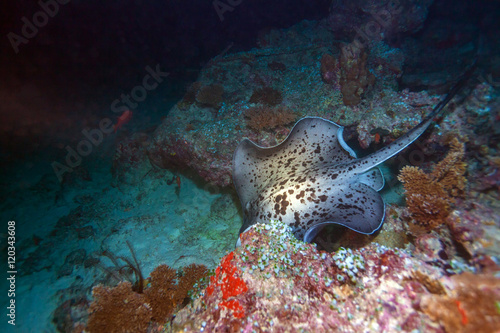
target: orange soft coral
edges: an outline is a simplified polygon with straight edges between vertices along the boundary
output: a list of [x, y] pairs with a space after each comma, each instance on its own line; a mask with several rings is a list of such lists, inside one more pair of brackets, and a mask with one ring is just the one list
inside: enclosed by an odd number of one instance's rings
[[417, 167], [406, 166], [402, 170], [398, 178], [403, 184], [406, 192], [406, 201], [408, 209], [412, 216], [418, 224], [428, 228], [433, 228], [442, 223], [449, 214], [451, 210], [451, 205], [455, 202], [455, 198], [463, 196], [465, 188], [466, 180], [464, 176], [466, 169], [466, 165], [463, 161], [464, 151], [464, 145], [455, 138], [451, 143], [451, 147], [450, 151], [443, 160], [436, 165], [432, 173], [427, 174]]

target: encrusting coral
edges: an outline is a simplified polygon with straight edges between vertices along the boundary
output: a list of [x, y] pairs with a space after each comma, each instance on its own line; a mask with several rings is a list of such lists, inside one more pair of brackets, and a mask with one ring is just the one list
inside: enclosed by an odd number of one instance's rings
[[235, 297], [248, 291], [248, 288], [244, 281], [238, 276], [241, 275], [241, 271], [230, 262], [234, 256], [234, 252], [231, 252], [222, 259], [221, 264], [216, 270], [215, 275], [211, 277], [211, 284], [207, 287], [206, 291], [208, 295], [212, 295], [219, 286], [223, 296], [223, 300], [219, 304], [219, 306], [232, 310], [235, 318], [242, 318], [245, 313], [242, 306]]
[[354, 42], [343, 47], [340, 58], [340, 84], [343, 97], [343, 101], [345, 105], [356, 105], [361, 102], [361, 98], [370, 86], [371, 87], [375, 81], [375, 76], [367, 69], [367, 52]]
[[182, 269], [182, 273], [178, 274], [176, 270], [166, 265], [159, 265], [151, 274], [151, 286], [142, 293], [134, 292], [130, 282], [121, 282], [115, 287], [111, 288], [100, 285], [93, 288], [94, 300], [90, 306], [89, 313], [89, 319], [87, 327], [87, 332], [145, 332], [152, 322], [161, 325], [167, 322], [175, 311], [184, 304], [185, 299], [189, 297], [189, 293], [198, 281], [207, 275], [208, 271], [204, 265], [192, 264]]
[[320, 63], [321, 64], [320, 69], [322, 79], [325, 83], [338, 85], [339, 81], [340, 72], [339, 61], [329, 54], [325, 53], [322, 57]]
[[273, 88], [269, 87], [262, 87], [264, 88], [259, 88], [253, 91], [249, 101], [251, 103], [258, 103], [263, 104], [269, 106], [275, 106], [281, 103], [283, 99], [281, 92]]
[[418, 224], [431, 229], [443, 223], [444, 219], [448, 216], [451, 210], [451, 205], [455, 202], [455, 198], [463, 197], [466, 183], [466, 179], [464, 175], [466, 170], [466, 164], [463, 160], [464, 152], [464, 144], [460, 142], [456, 137], [450, 143], [451, 149], [443, 160], [436, 165], [431, 173], [427, 174], [417, 167], [407, 166], [402, 169], [398, 179], [403, 183], [406, 193], [406, 202], [408, 209], [412, 216]]
[[246, 110], [245, 114], [246, 122], [248, 127], [258, 131], [265, 130], [273, 129], [277, 127], [286, 125], [295, 121], [297, 117], [297, 115], [287, 108], [283, 107], [275, 107], [273, 108], [265, 106], [255, 106], [257, 107], [252, 107]]
[[[484, 274], [474, 274], [466, 272], [459, 275], [452, 276], [446, 284], [447, 287], [442, 287], [445, 293], [436, 294], [432, 293], [423, 296], [420, 302], [420, 306], [423, 312], [427, 314], [432, 320], [437, 321], [445, 328], [446, 332], [495, 332], [500, 326], [499, 306], [500, 288], [500, 279], [492, 275]], [[446, 281], [440, 281], [436, 283], [442, 283]]]

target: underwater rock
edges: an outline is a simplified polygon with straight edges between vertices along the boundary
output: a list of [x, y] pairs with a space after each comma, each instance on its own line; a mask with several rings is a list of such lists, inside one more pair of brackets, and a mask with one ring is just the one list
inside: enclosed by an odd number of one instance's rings
[[249, 107], [245, 112], [246, 123], [248, 127], [257, 131], [274, 129], [279, 127], [283, 127], [289, 124], [294, 123], [297, 117], [296, 114], [287, 108], [279, 107], [272, 108], [264, 106]]
[[275, 106], [281, 103], [284, 100], [280, 91], [270, 87], [257, 88], [259, 89], [254, 90], [249, 100], [250, 103], [258, 103], [269, 106]]
[[133, 185], [137, 184], [150, 171], [152, 167], [147, 154], [147, 147], [150, 143], [150, 139], [147, 134], [138, 132], [140, 133], [135, 133], [130, 137], [123, 139], [118, 145], [115, 152], [112, 165], [113, 185], [118, 186], [122, 184]]
[[56, 326], [58, 332], [83, 332], [85, 327], [84, 323], [88, 318], [88, 312], [87, 312], [89, 303], [87, 299], [83, 296], [82, 296], [69, 299], [60, 304], [53, 313], [52, 321]]
[[[344, 58], [344, 86], [352, 89], [344, 96], [359, 103], [351, 106], [344, 105], [339, 83], [341, 66], [335, 65], [335, 59], [341, 59], [340, 48], [332, 44], [333, 36], [323, 23], [305, 21], [286, 29], [268, 31], [261, 39], [261, 49], [214, 57], [202, 70], [197, 80], [188, 88], [184, 97], [169, 112], [152, 137], [147, 153], [152, 164], [160, 168], [191, 169], [212, 185], [224, 187], [231, 185], [231, 166], [233, 153], [239, 142], [246, 137], [264, 147], [276, 145], [285, 139], [295, 120], [307, 116], [316, 116], [333, 121], [343, 126], [356, 126], [362, 148], [368, 148], [373, 141], [390, 142], [418, 123], [427, 112], [436, 104], [438, 97], [430, 96], [425, 92], [412, 93], [407, 91], [397, 91], [397, 80], [401, 74], [404, 58], [400, 50], [392, 48], [381, 42], [373, 42], [366, 46], [367, 50], [355, 58]], [[207, 103], [200, 103], [200, 89], [220, 86], [223, 90], [219, 107], [215, 108]], [[369, 96], [360, 97], [371, 86]], [[124, 161], [124, 171], [130, 162]], [[379, 133], [387, 133], [381, 139]], [[118, 170], [117, 175], [125, 173]]]
[[77, 250], [71, 251], [66, 257], [63, 265], [59, 267], [56, 273], [57, 274], [57, 278], [61, 278], [61, 277], [70, 275], [73, 272], [74, 266], [83, 264], [86, 258], [86, 251], [83, 249], [79, 249]]
[[476, 113], [479, 116], [487, 115], [491, 112], [491, 108], [488, 104], [492, 101], [494, 92], [492, 86], [486, 83], [481, 83], [476, 86], [472, 93], [468, 98], [464, 106], [467, 111]]
[[368, 40], [390, 38], [394, 38], [403, 33], [414, 33], [421, 29], [427, 17], [429, 7], [433, 4], [433, 0], [410, 0], [388, 1], [360, 0], [348, 1], [332, 1], [330, 9], [330, 13], [326, 20], [329, 27], [337, 38], [342, 39], [352, 38], [354, 37], [364, 42]]

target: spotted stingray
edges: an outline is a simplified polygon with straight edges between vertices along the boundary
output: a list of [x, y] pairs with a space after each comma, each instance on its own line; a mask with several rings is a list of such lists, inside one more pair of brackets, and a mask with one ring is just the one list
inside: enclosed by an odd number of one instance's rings
[[429, 126], [433, 119], [463, 86], [469, 74], [455, 85], [447, 96], [414, 128], [388, 145], [367, 156], [359, 158], [343, 139], [343, 127], [331, 121], [316, 117], [306, 117], [297, 122], [285, 140], [276, 146], [268, 148], [261, 147], [245, 138], [236, 149], [233, 159], [233, 180], [243, 208], [244, 222], [239, 233], [244, 232], [255, 223], [265, 223], [271, 220], [279, 220], [289, 225], [298, 239], [310, 242], [325, 225], [332, 223], [342, 225], [363, 234], [372, 234], [382, 226], [385, 214], [385, 204], [379, 192], [384, 187], [384, 177], [377, 166], [398, 153], [417, 139]]

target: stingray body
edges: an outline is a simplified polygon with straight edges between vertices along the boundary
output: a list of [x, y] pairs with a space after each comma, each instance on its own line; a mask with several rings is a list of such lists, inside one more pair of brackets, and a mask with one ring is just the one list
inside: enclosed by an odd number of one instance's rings
[[266, 148], [257, 145], [245, 138], [236, 149], [233, 159], [233, 181], [243, 208], [244, 222], [239, 233], [244, 232], [255, 223], [265, 223], [271, 220], [279, 220], [291, 226], [295, 235], [298, 239], [310, 242], [325, 225], [331, 223], [339, 224], [364, 234], [372, 234], [380, 228], [384, 220], [385, 206], [382, 198], [378, 192], [384, 185], [384, 178], [377, 166], [398, 153], [418, 138], [428, 127], [434, 118], [454, 96], [465, 82], [466, 78], [456, 84], [450, 92], [420, 124], [390, 144], [375, 152], [362, 158], [357, 158], [355, 153], [345, 142], [342, 137], [343, 127], [324, 119], [316, 117], [306, 117], [297, 122], [286, 139], [277, 146]]

